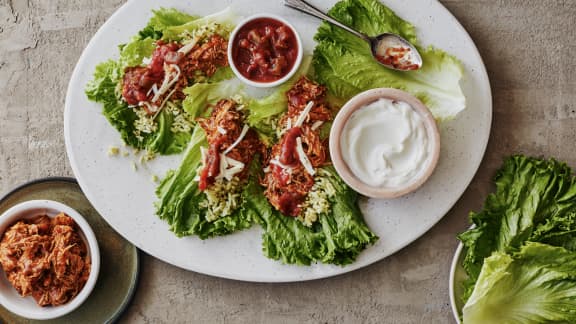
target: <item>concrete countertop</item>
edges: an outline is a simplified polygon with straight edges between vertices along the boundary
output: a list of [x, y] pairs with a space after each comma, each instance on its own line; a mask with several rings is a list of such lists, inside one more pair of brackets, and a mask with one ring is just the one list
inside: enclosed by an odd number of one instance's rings
[[[427, 233], [403, 250], [369, 267], [333, 278], [293, 284], [255, 284], [215, 278], [179, 269], [143, 254], [140, 281], [135, 297], [120, 322], [149, 323], [415, 323], [453, 323], [448, 294], [448, 277], [451, 258], [458, 243], [454, 236], [468, 227], [468, 211], [480, 209], [487, 194], [492, 190], [491, 179], [505, 156], [516, 153], [557, 158], [576, 168], [576, 90], [576, 0], [443, 0], [443, 4], [456, 16], [474, 40], [486, 64], [493, 92], [494, 113], [491, 137], [484, 160], [470, 186], [449, 213]], [[28, 180], [48, 176], [73, 176], [65, 152], [63, 130], [63, 115], [66, 87], [74, 66], [83, 49], [97, 29], [125, 0], [0, 0], [0, 195]]]

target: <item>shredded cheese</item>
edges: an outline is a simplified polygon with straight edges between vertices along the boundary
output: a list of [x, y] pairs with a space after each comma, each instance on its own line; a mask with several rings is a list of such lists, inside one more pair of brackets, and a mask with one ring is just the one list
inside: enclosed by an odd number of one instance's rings
[[190, 52], [197, 43], [198, 41], [198, 37], [194, 37], [189, 43], [179, 49], [178, 52], [183, 54], [186, 55]]
[[231, 158], [223, 154], [220, 154], [220, 162], [219, 169], [220, 171], [216, 179], [220, 179], [224, 178], [229, 181], [238, 173], [244, 169], [245, 164], [241, 162]]
[[323, 121], [317, 121], [312, 125], [311, 129], [312, 131], [316, 131], [317, 129], [323, 125]]
[[315, 171], [311, 163], [305, 153], [302, 145], [302, 141], [301, 137], [297, 137], [296, 140], [296, 148], [299, 158], [300, 161], [306, 170], [310, 175], [314, 175]]
[[154, 93], [156, 95], [158, 92], [158, 88], [156, 83], [154, 83], [147, 93], [147, 96], [151, 94], [149, 93]]
[[161, 104], [158, 108], [154, 116], [153, 115], [153, 119], [155, 119], [161, 111], [162, 109], [168, 101], [173, 94], [175, 93], [176, 89], [173, 89], [165, 98]]
[[225, 155], [227, 154], [239, 144], [248, 132], [249, 128], [246, 124], [244, 124], [240, 135], [233, 144], [226, 149], [223, 153]]
[[272, 164], [279, 166], [283, 169], [292, 169], [291, 167], [282, 163], [278, 160], [278, 157], [275, 158], [270, 160], [269, 163]]
[[221, 126], [217, 126], [217, 129], [219, 133], [223, 135], [227, 134], [227, 131], [223, 128]]
[[[164, 64], [164, 68], [165, 74], [164, 79], [160, 88], [151, 101], [156, 102], [160, 97], [162, 95], [168, 91], [178, 80], [181, 74], [180, 68], [175, 64], [169, 64], [171, 65]], [[177, 72], [175, 73], [170, 69], [173, 69]]]
[[205, 167], [207, 163], [207, 149], [205, 147], [201, 146], [200, 148], [201, 158], [202, 166]]
[[313, 107], [314, 106], [314, 102], [312, 101], [310, 101], [299, 116], [294, 125], [294, 127], [301, 127], [301, 126], [306, 119], [309, 113]]

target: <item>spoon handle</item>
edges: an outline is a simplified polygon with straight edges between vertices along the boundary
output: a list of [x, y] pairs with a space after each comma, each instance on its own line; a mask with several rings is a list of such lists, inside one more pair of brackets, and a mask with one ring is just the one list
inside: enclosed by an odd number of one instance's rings
[[320, 10], [303, 0], [284, 0], [284, 5], [316, 17], [322, 19], [343, 29], [365, 40], [370, 43], [370, 39], [365, 35], [343, 24], [329, 16], [324, 13]]

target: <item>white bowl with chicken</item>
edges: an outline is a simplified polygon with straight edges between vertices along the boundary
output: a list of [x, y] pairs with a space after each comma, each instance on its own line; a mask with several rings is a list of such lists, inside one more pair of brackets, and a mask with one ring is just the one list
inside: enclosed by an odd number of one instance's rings
[[0, 215], [0, 304], [14, 314], [30, 319], [45, 320], [64, 316], [77, 308], [88, 298], [96, 283], [100, 267], [100, 254], [96, 237], [87, 221], [74, 209], [59, 202], [48, 200], [32, 200], [17, 204]]

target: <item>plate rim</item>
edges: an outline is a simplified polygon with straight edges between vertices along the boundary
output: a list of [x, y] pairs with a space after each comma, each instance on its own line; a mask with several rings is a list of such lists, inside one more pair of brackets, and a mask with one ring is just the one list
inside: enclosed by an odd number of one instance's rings
[[[467, 175], [468, 179], [462, 182], [462, 190], [455, 191], [454, 200], [438, 213], [442, 215], [413, 234], [414, 238], [399, 245], [389, 251], [385, 256], [379, 255], [369, 256], [361, 265], [357, 262], [342, 268], [338, 272], [328, 273], [310, 273], [303, 276], [291, 276], [287, 278], [278, 277], [262, 279], [255, 275], [240, 275], [224, 271], [213, 270], [209, 271], [198, 267], [188, 267], [171, 260], [167, 257], [147, 251], [145, 247], [141, 247], [145, 252], [162, 261], [185, 270], [216, 277], [248, 282], [300, 282], [338, 276], [366, 267], [393, 255], [419, 239], [440, 221], [456, 204], [470, 185], [476, 175], [485, 156], [491, 133], [493, 118], [493, 99], [490, 81], [484, 61], [473, 39], [457, 18], [441, 3], [437, 0], [431, 0], [449, 17], [455, 28], [467, 41], [473, 50], [471, 54], [479, 62], [478, 71], [481, 84], [485, 82], [486, 86], [482, 94], [486, 99], [486, 105], [480, 108], [485, 110], [486, 120], [486, 137], [477, 151], [482, 153], [472, 166], [474, 171]], [[80, 75], [80, 67], [84, 65], [87, 58], [87, 53], [97, 44], [93, 41], [100, 36], [115, 17], [121, 15], [136, 0], [129, 0], [115, 11], [100, 27], [87, 44], [75, 66], [68, 85], [66, 96], [64, 115], [64, 129], [66, 152], [72, 152], [69, 122], [71, 106], [71, 93], [74, 89], [74, 84]], [[76, 159], [69, 153], [68, 160], [80, 186], [85, 193], [86, 197], [92, 197], [89, 190], [84, 190], [86, 185], [80, 174]], [[126, 239], [131, 242], [122, 232], [116, 231]], [[99, 208], [94, 206], [97, 211]]]

